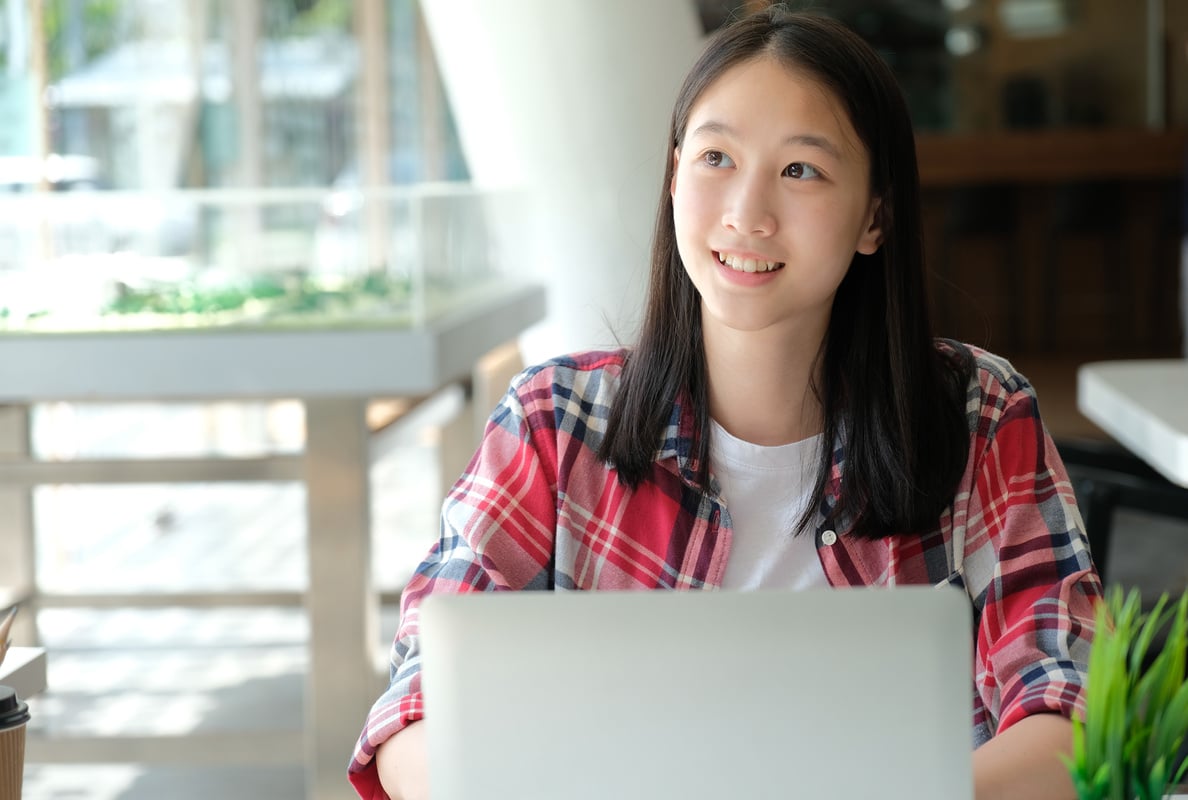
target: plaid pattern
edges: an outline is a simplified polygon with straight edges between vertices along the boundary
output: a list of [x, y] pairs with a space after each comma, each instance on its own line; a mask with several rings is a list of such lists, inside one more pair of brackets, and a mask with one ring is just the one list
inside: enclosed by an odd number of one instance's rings
[[[623, 364], [623, 352], [589, 352], [554, 360], [521, 372], [491, 418], [479, 450], [444, 502], [440, 538], [403, 593], [401, 622], [391, 653], [391, 686], [373, 706], [350, 763], [350, 779], [362, 798], [385, 798], [372, 762], [377, 745], [423, 714], [417, 645], [419, 603], [427, 593], [504, 590], [713, 589], [720, 585], [730, 548], [731, 530], [722, 524], [723, 502], [693, 486], [697, 432], [686, 404], [676, 403], [648, 479], [635, 491], [624, 488], [596, 455]], [[953, 584], [965, 587], [972, 601], [975, 619], [973, 738], [975, 746], [1031, 713], [1055, 712], [1067, 716], [1082, 706], [1082, 688], [1093, 627], [1093, 605], [1101, 592], [1069, 480], [1051, 439], [1042, 426], [1032, 387], [1003, 360], [974, 348], [978, 364], [966, 398], [972, 449], [955, 500], [932, 531], [868, 541], [849, 537], [844, 519], [822, 524], [837, 501], [846, 436], [835, 442], [833, 480], [821, 501], [816, 534], [821, 563], [831, 585]], [[937, 343], [951, 355], [951, 344]]]

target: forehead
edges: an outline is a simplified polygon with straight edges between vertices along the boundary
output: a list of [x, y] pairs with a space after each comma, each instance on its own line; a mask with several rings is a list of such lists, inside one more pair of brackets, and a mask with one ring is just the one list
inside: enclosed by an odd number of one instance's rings
[[730, 66], [708, 84], [691, 106], [686, 125], [686, 136], [708, 121], [724, 123], [731, 127], [749, 130], [758, 135], [768, 134], [772, 136], [817, 135], [825, 137], [841, 150], [865, 155], [866, 150], [855, 130], [844, 105], [831, 88], [807, 70], [789, 66], [772, 56], [762, 55]]

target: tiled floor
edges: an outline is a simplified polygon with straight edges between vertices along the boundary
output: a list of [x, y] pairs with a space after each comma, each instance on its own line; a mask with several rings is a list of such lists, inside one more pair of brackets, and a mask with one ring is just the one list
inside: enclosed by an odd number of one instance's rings
[[[31, 737], [71, 735], [169, 735], [189, 732], [301, 730], [306, 626], [302, 611], [293, 608], [96, 610], [59, 608], [42, 611], [39, 622], [49, 653], [49, 691], [32, 701]], [[246, 486], [53, 487], [38, 491], [41, 582], [56, 591], [227, 589], [300, 589], [305, 569], [301, 489], [293, 485], [261, 484]], [[300, 422], [291, 408], [235, 410], [176, 407], [91, 415], [87, 410], [57, 408], [38, 420], [42, 446], [90, 455], [152, 450], [168, 440], [195, 454], [212, 448], [239, 451], [295, 447], [292, 428]], [[301, 765], [209, 767], [120, 764], [90, 765], [29, 763], [26, 772], [25, 800], [207, 800], [282, 800], [303, 796]], [[376, 466], [373, 477], [377, 585], [398, 587], [436, 534], [437, 456], [432, 426], [409, 432]], [[1147, 598], [1188, 586], [1188, 524], [1128, 513], [1119, 515], [1108, 580], [1142, 587]], [[395, 625], [394, 609], [387, 609], [380, 629], [386, 641]]]

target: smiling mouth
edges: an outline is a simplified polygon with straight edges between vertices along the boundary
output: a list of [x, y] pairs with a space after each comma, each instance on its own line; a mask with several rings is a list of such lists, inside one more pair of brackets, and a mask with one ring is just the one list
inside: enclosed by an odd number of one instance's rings
[[744, 258], [719, 252], [714, 253], [720, 263], [738, 272], [755, 273], [770, 272], [785, 267], [785, 262], [777, 262]]

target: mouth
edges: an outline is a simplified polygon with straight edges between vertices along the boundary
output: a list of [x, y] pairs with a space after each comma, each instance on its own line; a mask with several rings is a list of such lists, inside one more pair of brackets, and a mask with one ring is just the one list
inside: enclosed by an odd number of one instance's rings
[[720, 263], [737, 272], [754, 273], [772, 272], [781, 269], [785, 266], [785, 262], [769, 261], [759, 259], [747, 258], [735, 255], [714, 251], [714, 254]]

